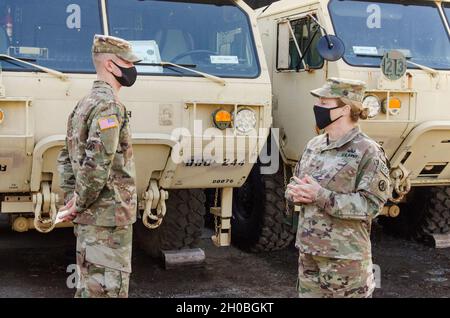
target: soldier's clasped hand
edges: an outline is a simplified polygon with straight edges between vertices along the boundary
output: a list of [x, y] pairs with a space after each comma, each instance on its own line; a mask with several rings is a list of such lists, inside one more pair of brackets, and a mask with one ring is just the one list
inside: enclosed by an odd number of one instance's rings
[[305, 177], [301, 179], [294, 176], [293, 178], [297, 184], [295, 185], [290, 184], [287, 186], [290, 191], [294, 203], [300, 203], [307, 204], [315, 202], [318, 194], [321, 188], [320, 184], [307, 174]]

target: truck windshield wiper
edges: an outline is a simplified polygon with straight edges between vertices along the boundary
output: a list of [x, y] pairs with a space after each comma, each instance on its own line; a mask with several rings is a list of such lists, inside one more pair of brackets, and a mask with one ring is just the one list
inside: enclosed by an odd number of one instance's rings
[[[417, 67], [422, 70], [432, 75], [433, 76], [437, 75], [440, 73], [438, 71], [430, 67], [425, 66], [421, 64], [410, 61], [411, 56], [407, 56], [406, 58], [406, 62], [412, 65]], [[374, 57], [381, 58], [384, 56], [380, 54], [365, 54], [357, 53], [356, 56], [367, 57]]]
[[433, 76], [438, 75], [439, 73], [438, 71], [432, 68], [422, 65], [418, 63], [417, 63], [407, 60], [407, 63], [411, 63], [410, 64], [415, 66], [432, 75]]
[[219, 77], [203, 72], [198, 71], [191, 68], [193, 68], [197, 66], [194, 64], [178, 64], [170, 62], [161, 62], [159, 63], [137, 63], [137, 65], [159, 66], [166, 67], [175, 67], [192, 72], [193, 73], [200, 75], [217, 83], [223, 86], [225, 86], [227, 82], [223, 79]]
[[[137, 63], [136, 64], [136, 65], [143, 66], [164, 66], [160, 64], [162, 63], [143, 63], [139, 62]], [[195, 64], [177, 64], [177, 65], [190, 68], [195, 68], [198, 66]]]
[[274, 2], [271, 3], [268, 5], [261, 11], [257, 17], [261, 16], [268, 8], [269, 10], [269, 8], [273, 3]]
[[66, 81], [69, 77], [65, 74], [56, 70], [55, 70], [45, 67], [29, 62], [25, 61], [24, 59], [20, 59], [6, 54], [0, 54], [0, 59], [7, 59], [21, 63], [30, 66], [47, 73], [49, 74], [57, 77], [63, 81]]

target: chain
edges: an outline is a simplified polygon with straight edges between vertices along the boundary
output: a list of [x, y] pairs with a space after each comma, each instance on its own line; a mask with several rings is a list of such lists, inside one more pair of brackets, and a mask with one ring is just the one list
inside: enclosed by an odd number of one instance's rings
[[[219, 237], [220, 233], [220, 228], [218, 220], [219, 217], [216, 215], [214, 215], [214, 225], [215, 229], [216, 237]], [[214, 208], [215, 206], [217, 209], [218, 199], [218, 194], [219, 190], [217, 187], [215, 190], [214, 204]]]
[[218, 199], [218, 194], [219, 190], [217, 187], [215, 190], [214, 206], [215, 207], [217, 207]]
[[[282, 163], [283, 167], [284, 186], [285, 192], [287, 189], [287, 176], [286, 165], [283, 161]], [[286, 197], [285, 198], [285, 214], [286, 216], [290, 216], [291, 212], [290, 214], [289, 207], [289, 203]]]

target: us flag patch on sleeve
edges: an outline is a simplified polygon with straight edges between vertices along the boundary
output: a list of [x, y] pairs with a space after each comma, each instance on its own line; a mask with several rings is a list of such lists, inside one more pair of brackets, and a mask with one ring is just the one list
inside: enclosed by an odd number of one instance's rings
[[100, 118], [98, 121], [100, 129], [101, 130], [103, 130], [118, 127], [118, 121], [116, 116], [114, 115], [110, 115], [112, 116], [104, 117]]

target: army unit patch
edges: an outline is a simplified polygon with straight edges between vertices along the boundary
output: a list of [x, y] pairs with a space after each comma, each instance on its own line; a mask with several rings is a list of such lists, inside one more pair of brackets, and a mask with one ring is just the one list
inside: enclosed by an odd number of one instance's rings
[[114, 115], [110, 115], [112, 116], [104, 117], [100, 118], [98, 121], [100, 129], [101, 130], [103, 130], [118, 127], [118, 121], [116, 116]]
[[389, 174], [389, 169], [385, 163], [384, 164], [383, 160], [379, 159], [380, 169], [383, 174], [387, 177], [389, 178], [390, 172]]

